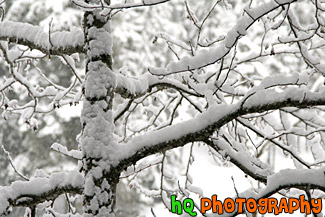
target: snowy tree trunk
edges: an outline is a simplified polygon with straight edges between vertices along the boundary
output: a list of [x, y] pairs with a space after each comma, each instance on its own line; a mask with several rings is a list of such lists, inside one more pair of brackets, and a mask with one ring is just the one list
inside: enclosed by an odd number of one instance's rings
[[114, 151], [115, 143], [113, 137], [114, 124], [112, 114], [112, 102], [114, 94], [114, 76], [111, 70], [112, 66], [112, 42], [110, 32], [110, 22], [107, 17], [100, 16], [99, 11], [93, 11], [84, 13], [84, 27], [87, 57], [85, 82], [83, 87], [83, 91], [85, 98], [81, 118], [82, 128], [81, 145], [84, 157], [83, 160], [83, 169], [86, 175], [84, 193], [84, 210], [87, 216], [107, 216], [112, 217], [116, 215], [113, 212], [115, 201], [115, 191], [118, 180], [118, 174], [113, 174], [110, 170], [112, 163], [112, 156], [114, 156]]

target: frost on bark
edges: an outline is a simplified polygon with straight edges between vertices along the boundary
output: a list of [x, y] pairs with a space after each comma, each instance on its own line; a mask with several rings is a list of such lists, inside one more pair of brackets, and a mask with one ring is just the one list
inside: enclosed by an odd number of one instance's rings
[[81, 144], [83, 155], [83, 169], [85, 173], [84, 206], [85, 216], [114, 216], [113, 211], [115, 200], [115, 192], [118, 176], [110, 175], [110, 167], [113, 160], [114, 152], [114, 146], [113, 132], [114, 128], [112, 112], [112, 107], [114, 80], [113, 72], [111, 71], [112, 65], [111, 57], [112, 53], [112, 41], [110, 33], [110, 20], [100, 15], [98, 10], [84, 13], [84, 27], [87, 59], [86, 68], [86, 76], [83, 88], [84, 97], [85, 96], [81, 118], [82, 127]]

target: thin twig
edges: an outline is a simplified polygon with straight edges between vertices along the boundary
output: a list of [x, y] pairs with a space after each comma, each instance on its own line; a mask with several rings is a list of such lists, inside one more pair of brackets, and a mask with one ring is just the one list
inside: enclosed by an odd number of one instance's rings
[[10, 153], [6, 150], [4, 146], [2, 144], [2, 147], [1, 145], [2, 149], [6, 155], [7, 158], [11, 166], [17, 175], [18, 175], [23, 179], [26, 181], [29, 181], [29, 178], [28, 178], [18, 171], [14, 165], [11, 158]]

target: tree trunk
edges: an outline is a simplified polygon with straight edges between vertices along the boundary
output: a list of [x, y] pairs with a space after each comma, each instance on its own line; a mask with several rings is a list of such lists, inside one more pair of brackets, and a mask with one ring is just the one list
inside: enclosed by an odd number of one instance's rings
[[114, 76], [112, 70], [112, 41], [110, 31], [110, 20], [106, 17], [101, 16], [98, 9], [97, 11], [84, 12], [84, 27], [87, 59], [86, 66], [86, 76], [83, 88], [83, 93], [85, 97], [81, 116], [82, 130], [81, 140], [80, 140], [83, 153], [83, 169], [85, 173], [85, 186], [83, 194], [84, 198], [84, 210], [87, 217], [94, 216], [101, 216], [114, 217], [115, 191], [118, 180], [118, 174], [113, 174], [110, 170], [116, 150], [116, 144], [113, 137], [114, 126], [112, 112], [112, 102], [114, 95]]

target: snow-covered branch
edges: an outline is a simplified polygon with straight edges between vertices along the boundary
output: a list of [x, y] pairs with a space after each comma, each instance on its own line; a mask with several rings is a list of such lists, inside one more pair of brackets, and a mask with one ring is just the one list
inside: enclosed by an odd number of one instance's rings
[[210, 146], [220, 154], [221, 154], [223, 158], [227, 159], [234, 164], [243, 171], [255, 179], [260, 181], [266, 183], [267, 177], [273, 173], [272, 169], [268, 165], [264, 163], [260, 160], [254, 157], [246, 150], [242, 144], [240, 144], [234, 140], [228, 141], [229, 140], [224, 138], [218, 137], [220, 138], [213, 138], [213, 140], [207, 140], [204, 142]]
[[295, 107], [302, 108], [325, 105], [325, 91], [319, 92], [313, 92], [299, 88], [289, 88], [281, 93], [271, 89], [259, 91], [246, 97], [237, 103], [232, 105], [225, 104], [212, 106], [206, 111], [198, 115], [193, 119], [159, 130], [141, 135], [136, 137], [121, 147], [123, 153], [121, 153], [121, 162], [117, 165], [121, 170], [132, 164], [136, 163], [140, 159], [146, 156], [170, 149], [183, 146], [190, 142], [201, 141], [206, 141], [214, 132], [225, 124], [243, 115], [259, 112], [257, 113], [288, 107]]
[[89, 11], [99, 9], [104, 9], [101, 13], [101, 15], [106, 16], [111, 13], [112, 10], [119, 10], [133, 8], [141, 7], [146, 6], [152, 6], [160, 4], [171, 1], [169, 0], [142, 0], [137, 2], [121, 3], [114, 4], [110, 5], [103, 5], [105, 4], [96, 5], [85, 3], [84, 1], [76, 0], [72, 0], [73, 3], [83, 9], [87, 11]]
[[31, 207], [48, 200], [53, 200], [61, 194], [66, 193], [72, 193], [81, 194], [83, 189], [84, 181], [83, 175], [76, 171], [72, 171], [68, 173], [55, 173], [48, 177], [38, 177], [34, 178], [29, 181], [19, 181], [13, 182], [10, 186], [4, 187], [0, 187], [0, 215], [4, 214], [8, 210], [10, 206], [29, 206]]
[[169, 0], [142, 0], [138, 2], [123, 3], [117, 4], [113, 4], [107, 7], [109, 9], [124, 9], [138, 7], [145, 6], [149, 6], [161, 4], [167, 2], [171, 1]]
[[[256, 201], [263, 198], [267, 198], [278, 192], [281, 192], [281, 190], [288, 190], [288, 188], [296, 188], [304, 190], [311, 190], [316, 189], [320, 190], [325, 191], [325, 167], [317, 169], [286, 169], [274, 174], [269, 176], [267, 180], [267, 184], [264, 188], [257, 190], [249, 190], [239, 193], [236, 197], [244, 198], [249, 199], [247, 198], [252, 198], [256, 200]], [[239, 214], [237, 211], [232, 213], [226, 213], [226, 212], [221, 215], [215, 215], [218, 216], [226, 217], [235, 216]]]
[[129, 78], [120, 74], [116, 74], [116, 92], [125, 97], [137, 98], [149, 92], [152, 88], [156, 87], [167, 88], [172, 88], [174, 89], [194, 96], [201, 97], [202, 95], [195, 92], [187, 87], [177, 80], [166, 78], [159, 79], [157, 76], [152, 75], [148, 73], [145, 74], [138, 77], [140, 78], [134, 79], [136, 78]]
[[[69, 65], [74, 72], [76, 77], [69, 87], [65, 88], [52, 82], [41, 72], [39, 72], [44, 79], [52, 85], [45, 88], [36, 87], [23, 75], [24, 70], [28, 70], [29, 66], [27, 61], [20, 63], [20, 67], [15, 67], [15, 62], [18, 58], [15, 51], [11, 51], [7, 43], [0, 41], [0, 50], [4, 59], [10, 67], [9, 66], [9, 71], [12, 77], [5, 80], [4, 84], [0, 84], [0, 92], [10, 88], [11, 84], [18, 83], [24, 87], [27, 91], [32, 100], [23, 105], [18, 105], [18, 100], [10, 100], [6, 97], [4, 97], [1, 103], [1, 106], [4, 106], [5, 110], [2, 117], [6, 117], [6, 112], [20, 113], [26, 124], [27, 123], [35, 129], [37, 129], [37, 125], [36, 121], [32, 118], [35, 113], [47, 113], [62, 105], [67, 104], [71, 105], [79, 101], [81, 97], [81, 90], [79, 93], [73, 94], [72, 93], [76, 85], [78, 78], [75, 71], [72, 65]], [[52, 103], [48, 104], [47, 108], [40, 106], [39, 99], [43, 99], [49, 97], [53, 99]], [[65, 98], [69, 98], [69, 101], [65, 101]], [[18, 51], [19, 55], [22, 53]]]
[[64, 155], [75, 159], [80, 160], [82, 159], [82, 155], [81, 151], [77, 150], [72, 150], [68, 151], [68, 149], [64, 146], [58, 143], [54, 143], [53, 145], [52, 143], [51, 149], [59, 153]]
[[[236, 186], [237, 177], [232, 177], [236, 197], [257, 199], [269, 197], [276, 193], [291, 197], [305, 192], [308, 198], [319, 197], [317, 189], [324, 193], [325, 130], [325, 98], [324, 77], [318, 72], [325, 73], [324, 54], [324, 18], [320, 15], [325, 9], [322, 1], [308, 1], [302, 2], [295, 0], [242, 1], [230, 2], [219, 0], [208, 1], [126, 0], [116, 2], [108, 0], [71, 0], [69, 4], [56, 9], [49, 5], [29, 3], [21, 11], [19, 4], [10, 5], [0, 0], [0, 6], [7, 10], [0, 12], [0, 53], [3, 66], [0, 66], [0, 105], [3, 117], [11, 127], [12, 123], [9, 117], [19, 113], [22, 122], [39, 131], [38, 136], [44, 138], [49, 130], [55, 133], [52, 150], [78, 161], [78, 169], [71, 172], [48, 175], [37, 171], [34, 176], [25, 177], [19, 171], [30, 174], [25, 168], [34, 168], [22, 160], [16, 170], [14, 166], [20, 157], [29, 158], [31, 152], [28, 144], [24, 145], [23, 154], [11, 159], [8, 152], [3, 150], [14, 170], [25, 181], [17, 181], [0, 188], [0, 216], [5, 215], [18, 206], [28, 207], [25, 214], [34, 217], [38, 209], [45, 211], [45, 216], [117, 216], [116, 210], [122, 210], [116, 199], [124, 195], [116, 184], [129, 182], [129, 187], [135, 187], [147, 196], [161, 197], [162, 202], [171, 212], [169, 196], [176, 193], [181, 201], [195, 193], [202, 199], [204, 189], [200, 189], [192, 179], [194, 162], [197, 154], [196, 148], [205, 149], [217, 164], [232, 164], [242, 171], [255, 188], [239, 193]], [[66, 126], [54, 123], [58, 116], [68, 116], [68, 112], [62, 110], [47, 119], [38, 127], [36, 118], [42, 118], [41, 114], [50, 112], [64, 105], [76, 105], [83, 99], [80, 123], [75, 123], [73, 117]], [[37, 11], [43, 12], [43, 8], [59, 15], [54, 22], [72, 31], [51, 31], [52, 16], [33, 17]], [[292, 160], [296, 170], [278, 170], [278, 154], [286, 160]], [[21, 144], [12, 142], [14, 137], [3, 132], [2, 143]], [[140, 185], [142, 174], [148, 172], [144, 177], [151, 183], [148, 190]], [[78, 28], [74, 27], [80, 22], [80, 12], [84, 11], [82, 25]], [[6, 19], [41, 24], [37, 26], [22, 22], [2, 21]], [[77, 136], [78, 150], [69, 138]], [[76, 16], [67, 16], [57, 11], [64, 9], [69, 15], [72, 11]], [[184, 154], [188, 154], [187, 167], [183, 166]], [[55, 162], [53, 167], [46, 167], [50, 172], [59, 168]], [[74, 125], [82, 123], [79, 136]], [[302, 145], [310, 154], [300, 153]], [[224, 216], [235, 216], [240, 213], [225, 213]], [[146, 7], [167, 3], [164, 7]], [[139, 8], [123, 13], [127, 8]], [[24, 10], [29, 11], [29, 15], [25, 17]], [[160, 68], [148, 68], [150, 64]], [[53, 154], [53, 160], [58, 160], [57, 156]]]
[[84, 35], [82, 31], [76, 28], [71, 31], [54, 32], [50, 34], [46, 33], [42, 27], [34, 26], [30, 24], [26, 23], [15, 22], [9, 21], [0, 22], [0, 40], [3, 40], [27, 46], [31, 49], [36, 49], [46, 54], [57, 55], [70, 54], [78, 52], [80, 53], [84, 53]]
[[282, 189], [293, 187], [309, 187], [309, 189], [317, 189], [325, 191], [325, 167], [317, 169], [286, 169], [272, 175], [268, 177], [267, 183], [268, 183], [266, 187], [260, 191], [259, 196], [262, 197], [268, 197]]
[[244, 126], [251, 130], [259, 136], [271, 142], [283, 150], [289, 153], [290, 153], [291, 156], [303, 165], [308, 168], [310, 168], [310, 164], [303, 159], [299, 156], [296, 149], [294, 149], [294, 146], [286, 146], [269, 137], [265, 135], [259, 130], [251, 124], [250, 123], [250, 122], [244, 119], [240, 118], [239, 118], [236, 120]]
[[256, 8], [250, 9], [246, 9], [244, 14], [241, 19], [238, 20], [236, 25], [228, 32], [225, 38], [221, 44], [216, 48], [211, 49], [211, 50], [198, 53], [196, 56], [191, 57], [187, 56], [183, 58], [176, 62], [172, 62], [168, 64], [166, 68], [150, 68], [150, 73], [157, 75], [168, 75], [187, 71], [202, 68], [209, 65], [213, 64], [225, 57], [230, 51], [237, 42], [239, 38], [245, 35], [247, 30], [258, 20], [265, 15], [285, 5], [290, 4], [297, 0], [273, 0], [269, 2], [264, 4], [263, 4]]

